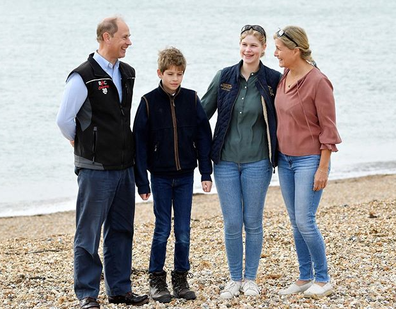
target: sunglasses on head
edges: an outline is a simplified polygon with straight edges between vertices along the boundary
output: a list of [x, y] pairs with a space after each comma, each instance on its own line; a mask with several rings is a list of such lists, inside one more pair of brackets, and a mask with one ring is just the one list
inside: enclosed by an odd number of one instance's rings
[[277, 37], [279, 38], [283, 36], [284, 36], [291, 41], [296, 45], [297, 48], [298, 46], [298, 45], [285, 31], [281, 29], [280, 28], [277, 32]]
[[259, 25], [246, 25], [241, 28], [241, 34], [244, 33], [244, 32], [252, 29], [258, 32], [264, 36], [266, 39], [266, 33], [264, 29], [264, 28]]

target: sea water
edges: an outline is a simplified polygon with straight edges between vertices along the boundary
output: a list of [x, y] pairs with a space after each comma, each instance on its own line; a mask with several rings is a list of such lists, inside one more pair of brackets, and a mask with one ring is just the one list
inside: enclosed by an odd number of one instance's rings
[[[0, 40], [0, 216], [30, 215], [74, 209], [77, 189], [76, 177], [73, 171], [73, 149], [60, 133], [55, 123], [67, 75], [97, 48], [96, 26], [104, 17], [115, 14], [123, 16], [130, 28], [132, 44], [123, 60], [132, 65], [137, 73], [133, 101], [132, 120], [142, 95], [156, 87], [159, 81], [156, 72], [158, 51], [168, 46], [174, 46], [182, 50], [188, 63], [183, 82], [183, 87], [195, 89], [201, 98], [216, 72], [239, 61], [239, 29], [246, 24], [260, 24], [266, 29], [268, 36], [267, 49], [262, 61], [270, 67], [281, 71], [274, 55], [273, 33], [287, 25], [299, 25], [307, 31], [314, 59], [333, 84], [337, 111], [337, 123], [343, 143], [339, 145], [339, 152], [332, 155], [332, 170], [330, 178], [335, 179], [396, 172], [396, 124], [396, 83], [394, 53], [396, 46], [394, 35], [394, 17], [396, 2], [381, 0], [374, 1], [342, 0], [306, 2], [301, 0], [287, 1], [260, 1], [192, 0], [178, 1], [162, 0], [140, 1], [122, 0], [111, 2], [102, 0], [90, 1], [2, 0], [0, 4], [2, 31]], [[201, 192], [199, 174], [195, 178], [195, 192]], [[277, 185], [276, 173], [271, 185]], [[210, 123], [215, 126], [215, 118]]]

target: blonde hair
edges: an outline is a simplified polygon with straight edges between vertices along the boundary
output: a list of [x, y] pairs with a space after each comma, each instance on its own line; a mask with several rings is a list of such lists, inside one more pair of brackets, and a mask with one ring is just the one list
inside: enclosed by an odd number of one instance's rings
[[[246, 31], [245, 31], [241, 33], [240, 38], [239, 44], [240, 43], [241, 43], [243, 39], [249, 35], [253, 35], [261, 44], [263, 47], [266, 43], [266, 36], [265, 36], [261, 33], [258, 31], [251, 29]], [[260, 56], [261, 57], [263, 57], [265, 53], [265, 51], [264, 50]]]
[[159, 52], [158, 63], [158, 68], [162, 73], [166, 70], [173, 66], [177, 67], [182, 69], [183, 73], [186, 69], [186, 60], [184, 56], [180, 50], [174, 47], [169, 47]]
[[[298, 48], [301, 52], [300, 54], [302, 59], [306, 61], [315, 66], [316, 66], [316, 63], [312, 57], [312, 52], [310, 49], [308, 38], [306, 33], [304, 29], [300, 27], [296, 26], [288, 26], [283, 28], [283, 32], [287, 35], [278, 36], [278, 32], [274, 34], [274, 39], [278, 39], [282, 41], [285, 46], [290, 49]], [[289, 36], [292, 40], [288, 39]]]

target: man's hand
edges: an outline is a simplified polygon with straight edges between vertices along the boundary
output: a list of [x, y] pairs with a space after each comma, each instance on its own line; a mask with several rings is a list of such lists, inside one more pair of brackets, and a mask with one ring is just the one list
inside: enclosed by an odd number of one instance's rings
[[210, 181], [202, 181], [202, 188], [204, 192], [210, 192], [212, 187], [212, 182]]
[[140, 196], [142, 199], [143, 200], [148, 200], [151, 194], [152, 193], [143, 193], [145, 194], [140, 194]]

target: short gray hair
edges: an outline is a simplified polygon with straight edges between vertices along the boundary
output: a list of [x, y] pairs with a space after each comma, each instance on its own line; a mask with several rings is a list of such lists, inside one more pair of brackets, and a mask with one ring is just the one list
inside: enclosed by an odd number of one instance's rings
[[98, 24], [97, 29], [97, 41], [99, 42], [103, 41], [103, 34], [106, 32], [110, 34], [112, 37], [118, 31], [118, 27], [117, 22], [123, 19], [118, 16], [113, 16], [115, 17], [110, 17], [106, 18], [101, 22]]

